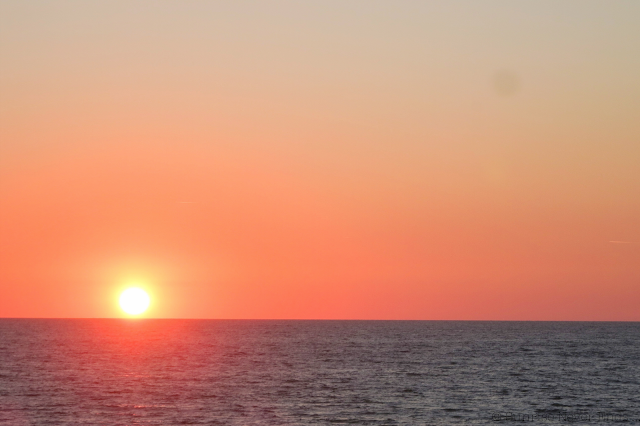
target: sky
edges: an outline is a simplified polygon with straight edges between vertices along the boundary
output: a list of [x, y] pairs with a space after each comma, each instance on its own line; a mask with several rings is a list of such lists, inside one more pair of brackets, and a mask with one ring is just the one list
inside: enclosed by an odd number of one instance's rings
[[640, 320], [640, 4], [637, 0], [597, 1], [584, 0], [310, 1], [22, 1], [0, 1], [0, 317], [121, 317], [117, 295], [130, 284], [145, 288], [153, 301], [146, 317], [181, 318], [505, 320]]

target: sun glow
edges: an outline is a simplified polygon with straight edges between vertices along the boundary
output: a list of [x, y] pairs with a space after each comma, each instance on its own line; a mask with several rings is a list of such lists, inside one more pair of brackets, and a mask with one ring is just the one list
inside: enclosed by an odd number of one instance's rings
[[120, 296], [119, 302], [122, 309], [129, 315], [138, 315], [146, 311], [150, 303], [150, 296], [143, 290], [136, 287], [125, 289]]

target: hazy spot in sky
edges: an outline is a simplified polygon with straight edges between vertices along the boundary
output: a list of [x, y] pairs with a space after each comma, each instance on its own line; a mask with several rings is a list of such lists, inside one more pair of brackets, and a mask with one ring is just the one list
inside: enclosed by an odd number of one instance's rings
[[492, 77], [492, 86], [494, 90], [498, 95], [503, 96], [511, 96], [515, 94], [519, 90], [520, 86], [520, 80], [517, 74], [514, 72], [506, 70], [501, 70], [494, 73]]

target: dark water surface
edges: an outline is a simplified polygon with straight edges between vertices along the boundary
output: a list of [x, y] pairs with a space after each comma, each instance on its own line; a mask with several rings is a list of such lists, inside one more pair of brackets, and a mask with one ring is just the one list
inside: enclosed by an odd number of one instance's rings
[[154, 320], [45, 320], [0, 319], [0, 425], [327, 425], [334, 424], [389, 425], [522, 424], [518, 419], [530, 424], [640, 424], [640, 323], [482, 322], [378, 321], [290, 321]]

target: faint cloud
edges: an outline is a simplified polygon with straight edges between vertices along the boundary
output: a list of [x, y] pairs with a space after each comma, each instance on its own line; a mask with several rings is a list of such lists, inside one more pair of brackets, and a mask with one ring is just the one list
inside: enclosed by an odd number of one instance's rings
[[520, 88], [520, 80], [519, 76], [515, 72], [507, 70], [499, 70], [494, 73], [491, 80], [493, 89], [498, 95], [508, 97], [506, 96], [511, 96], [518, 92]]

